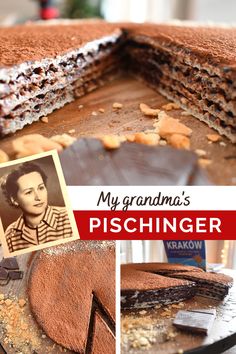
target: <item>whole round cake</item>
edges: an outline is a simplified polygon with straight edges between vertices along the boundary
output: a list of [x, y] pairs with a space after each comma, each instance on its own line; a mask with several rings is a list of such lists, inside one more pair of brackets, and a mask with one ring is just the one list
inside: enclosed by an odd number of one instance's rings
[[113, 242], [105, 241], [83, 241], [79, 240], [77, 241], [44, 250], [35, 256], [29, 276], [28, 285], [28, 294], [31, 310], [37, 322], [51, 339], [64, 347], [79, 353], [90, 352], [96, 354], [105, 353], [115, 353], [115, 248]]

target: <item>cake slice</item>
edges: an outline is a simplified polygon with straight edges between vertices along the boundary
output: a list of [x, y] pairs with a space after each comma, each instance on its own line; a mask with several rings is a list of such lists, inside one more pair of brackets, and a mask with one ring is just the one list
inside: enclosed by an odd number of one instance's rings
[[153, 307], [158, 304], [165, 304], [165, 305], [179, 302], [193, 297], [195, 293], [195, 282], [179, 279], [170, 278], [159, 275], [132, 269], [128, 266], [122, 264], [121, 269], [121, 309], [129, 309]]
[[130, 25], [128, 31], [129, 42], [126, 47], [130, 62], [130, 69], [136, 76], [140, 77], [152, 87], [169, 99], [177, 103], [191, 114], [203, 121], [223, 135], [227, 136], [232, 142], [236, 143], [236, 32], [236, 28], [192, 27], [164, 25], [154, 25], [148, 24], [143, 26], [137, 25]]
[[228, 295], [230, 287], [232, 287], [233, 283], [233, 278], [227, 275], [218, 273], [208, 272], [200, 272], [202, 273], [194, 272], [186, 272], [182, 273], [173, 273], [169, 276], [180, 279], [184, 279], [192, 281], [196, 283], [196, 295], [213, 298], [213, 299], [222, 300]]
[[122, 42], [122, 31], [114, 25], [99, 21], [82, 22], [68, 25], [38, 25], [32, 24], [0, 29], [0, 135], [2, 136], [16, 131], [59, 108], [99, 86], [117, 75], [121, 66], [120, 61], [123, 51], [118, 51]]

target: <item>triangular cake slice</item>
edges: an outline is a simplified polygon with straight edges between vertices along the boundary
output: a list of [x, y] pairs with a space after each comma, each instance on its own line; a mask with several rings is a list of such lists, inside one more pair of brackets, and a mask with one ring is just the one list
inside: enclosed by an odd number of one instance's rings
[[167, 304], [176, 303], [193, 297], [195, 293], [195, 283], [191, 281], [176, 279], [133, 269], [125, 265], [121, 265], [121, 309], [132, 308], [143, 308], [152, 307], [158, 304]]

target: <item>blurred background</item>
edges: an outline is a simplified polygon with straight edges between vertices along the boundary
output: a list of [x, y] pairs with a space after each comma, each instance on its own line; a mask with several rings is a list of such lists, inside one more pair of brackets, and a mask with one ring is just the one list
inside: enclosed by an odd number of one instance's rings
[[0, 0], [0, 24], [5, 26], [27, 21], [41, 19], [47, 20], [60, 17], [63, 18], [78, 18], [99, 17], [104, 18], [109, 21], [124, 21], [143, 22], [147, 21], [156, 22], [169, 21], [175, 19], [208, 22], [222, 22], [231, 23], [235, 22], [236, 4], [236, 0], [141, 0], [50, 0]]
[[[120, 241], [121, 247], [120, 253], [121, 259], [121, 263], [131, 263], [154, 262], [167, 262], [163, 241], [138, 241]], [[212, 241], [206, 241], [206, 259], [208, 266], [216, 271], [222, 268], [236, 269], [236, 241], [223, 241], [225, 240], [216, 241], [210, 240]]]

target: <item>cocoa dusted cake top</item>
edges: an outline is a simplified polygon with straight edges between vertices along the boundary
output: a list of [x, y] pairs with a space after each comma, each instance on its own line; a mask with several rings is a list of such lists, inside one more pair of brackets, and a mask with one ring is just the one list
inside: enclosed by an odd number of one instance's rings
[[225, 274], [209, 272], [195, 273], [197, 272], [185, 272], [181, 273], [172, 273], [172, 275], [170, 275], [174, 277], [177, 276], [182, 278], [186, 278], [185, 277], [192, 280], [193, 281], [198, 280], [211, 282], [220, 284], [228, 286], [231, 286], [233, 283], [233, 278]]
[[166, 274], [164, 273], [177, 272], [203, 272], [203, 270], [197, 267], [191, 266], [187, 266], [179, 264], [171, 263], [158, 263], [153, 262], [149, 263], [134, 263], [128, 264], [123, 267], [126, 267], [132, 269], [140, 270], [148, 272], [159, 273]]
[[194, 285], [194, 283], [185, 280], [179, 279], [170, 278], [155, 274], [145, 272], [132, 269], [124, 265], [121, 268], [121, 287], [122, 291], [127, 290], [155, 290], [167, 288], [178, 287], [186, 285]]
[[209, 60], [209, 64], [219, 64], [226, 71], [232, 69], [236, 69], [236, 28], [216, 27], [179, 26], [167, 25], [156, 25], [152, 24], [140, 25], [128, 25], [129, 36], [136, 38], [142, 36], [149, 37], [153, 45], [156, 40], [160, 46], [160, 44], [171, 49], [175, 46], [176, 49], [183, 50], [183, 53], [187, 54], [194, 53], [206, 61]]
[[100, 21], [91, 21], [84, 23], [84, 22], [68, 25], [39, 25], [35, 24], [27, 25], [22, 25], [11, 27], [4, 27], [0, 28], [0, 67], [8, 67], [23, 63], [23, 62], [40, 60], [46, 58], [52, 58], [72, 50], [77, 49], [94, 40], [99, 40], [103, 37], [109, 36], [113, 36], [117, 37], [121, 34], [121, 30], [115, 24], [111, 24]]

